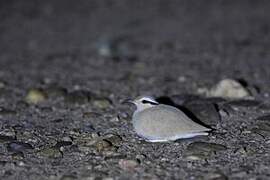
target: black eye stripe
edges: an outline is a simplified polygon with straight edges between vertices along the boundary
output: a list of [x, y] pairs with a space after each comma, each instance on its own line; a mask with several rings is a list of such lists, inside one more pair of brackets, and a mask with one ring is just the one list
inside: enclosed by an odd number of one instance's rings
[[145, 104], [158, 105], [158, 103], [153, 102], [145, 100], [143, 100], [142, 103]]

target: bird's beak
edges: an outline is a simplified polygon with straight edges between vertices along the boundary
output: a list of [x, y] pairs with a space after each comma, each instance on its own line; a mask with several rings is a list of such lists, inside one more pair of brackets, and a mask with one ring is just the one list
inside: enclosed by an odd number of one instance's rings
[[123, 104], [134, 104], [133, 100], [129, 99], [125, 99], [127, 100], [123, 100], [122, 103]]

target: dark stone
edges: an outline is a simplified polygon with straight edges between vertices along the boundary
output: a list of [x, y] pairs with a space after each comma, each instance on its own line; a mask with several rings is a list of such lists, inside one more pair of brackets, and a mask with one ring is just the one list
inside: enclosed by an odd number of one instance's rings
[[65, 96], [65, 100], [67, 103], [74, 104], [85, 104], [89, 102], [91, 98], [92, 94], [88, 91], [87, 91], [80, 90], [76, 91], [69, 93]]
[[205, 158], [206, 158], [213, 153], [215, 153], [219, 151], [223, 151], [227, 149], [227, 147], [223, 145], [214, 143], [200, 142], [195, 142], [190, 144], [189, 144], [185, 152], [186, 155], [191, 156], [189, 155], [194, 155], [205, 156]]
[[23, 110], [29, 107], [29, 104], [24, 101], [20, 100], [21, 101], [18, 101], [16, 105], [18, 106], [16, 108], [19, 110]]
[[60, 148], [64, 146], [68, 146], [72, 145], [72, 142], [68, 141], [60, 141], [56, 143], [54, 147], [56, 148]]
[[83, 114], [83, 118], [91, 118], [95, 119], [101, 117], [102, 115], [98, 113], [94, 112], [84, 112]]
[[11, 136], [0, 135], [0, 143], [6, 142], [10, 142], [16, 140], [16, 138]]
[[50, 122], [56, 123], [60, 123], [64, 121], [63, 119], [59, 118], [57, 119], [55, 119]]
[[217, 109], [216, 105], [203, 100], [198, 100], [194, 101], [190, 101], [185, 103], [184, 106], [185, 107], [197, 118], [204, 124], [214, 127], [215, 126], [220, 122], [220, 116]]
[[261, 122], [257, 124], [258, 128], [265, 131], [270, 131], [270, 122]]
[[17, 152], [16, 152], [11, 155], [13, 160], [20, 160], [24, 158], [25, 157], [23, 152], [19, 151]]
[[80, 130], [81, 133], [91, 133], [95, 131], [95, 127], [94, 129], [93, 125], [89, 124], [85, 124], [87, 125], [83, 125], [83, 126]]
[[270, 131], [262, 129], [257, 128], [253, 128], [251, 131], [256, 134], [260, 135], [261, 137], [266, 138], [270, 137]]
[[0, 116], [12, 115], [16, 114], [16, 111], [15, 111], [1, 107], [0, 108]]
[[232, 116], [230, 115], [235, 114], [236, 110], [234, 109], [229, 105], [225, 103], [225, 104], [220, 105], [218, 106], [219, 112], [221, 115]]
[[44, 113], [49, 113], [53, 112], [53, 111], [52, 107], [40, 107], [40, 111], [42, 111]]
[[62, 180], [73, 180], [77, 179], [77, 177], [73, 175], [64, 175], [59, 179]]
[[251, 130], [252, 132], [262, 136], [263, 138], [267, 138], [270, 137], [270, 121], [256, 121], [258, 122], [254, 125], [257, 127], [255, 127]]
[[5, 166], [7, 163], [7, 161], [2, 161], [1, 159], [0, 164], [0, 166]]
[[67, 95], [67, 90], [65, 88], [56, 86], [50, 86], [50, 87], [46, 89], [46, 92], [50, 98], [56, 98], [63, 97]]
[[168, 105], [173, 106], [181, 110], [182, 111], [190, 118], [194, 121], [205, 126], [215, 126], [220, 120], [220, 116], [217, 109], [216, 105], [212, 102], [219, 102], [221, 98], [213, 98], [203, 99], [197, 96], [191, 95], [175, 95], [173, 96], [174, 100], [166, 96], [161, 96], [156, 99], [159, 103]]
[[237, 109], [237, 107], [242, 108], [240, 107], [247, 108], [251, 108], [258, 107], [261, 103], [261, 102], [254, 100], [234, 100], [236, 101], [231, 101], [227, 103], [226, 104], [232, 107], [236, 107]]
[[266, 121], [270, 122], [270, 114], [266, 114], [268, 115], [259, 116], [261, 117], [256, 118], [256, 120], [261, 121]]
[[33, 150], [34, 149], [33, 146], [27, 143], [16, 141], [14, 142], [12, 142], [7, 145], [7, 150], [10, 152], [24, 152], [29, 150]]

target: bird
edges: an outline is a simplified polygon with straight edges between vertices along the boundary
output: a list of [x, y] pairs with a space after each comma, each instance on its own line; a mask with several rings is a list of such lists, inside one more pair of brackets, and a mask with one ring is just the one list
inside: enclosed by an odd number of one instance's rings
[[136, 109], [132, 116], [132, 122], [134, 129], [138, 136], [149, 142], [168, 142], [175, 141], [179, 139], [191, 138], [197, 136], [208, 135], [212, 129], [203, 126], [193, 121], [183, 112], [179, 109], [173, 106], [158, 103], [152, 96], [140, 96], [135, 99], [126, 101], [135, 105], [136, 105]]

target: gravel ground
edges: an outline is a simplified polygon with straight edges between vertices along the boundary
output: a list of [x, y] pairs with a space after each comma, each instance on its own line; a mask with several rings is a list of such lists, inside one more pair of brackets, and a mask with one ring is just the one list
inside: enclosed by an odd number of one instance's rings
[[[232, 179], [270, 179], [270, 88], [269, 84], [270, 74], [270, 22], [270, 1], [236, 1], [232, 0], [184, 1], [111, 1], [107, 0], [79, 1], [21, 1], [1, 0], [0, 5], [0, 174], [0, 179], [59, 179], [63, 180], [78, 179], [86, 180], [95, 179], [213, 179], [217, 180]], [[166, 143], [148, 143], [139, 138], [132, 129], [131, 116], [134, 108], [120, 103], [127, 98], [134, 98], [141, 94], [154, 95], [160, 102], [179, 105], [192, 117], [215, 129], [209, 136]], [[226, 77], [239, 81], [250, 94], [250, 98], [231, 99], [206, 97], [205, 92]]]

